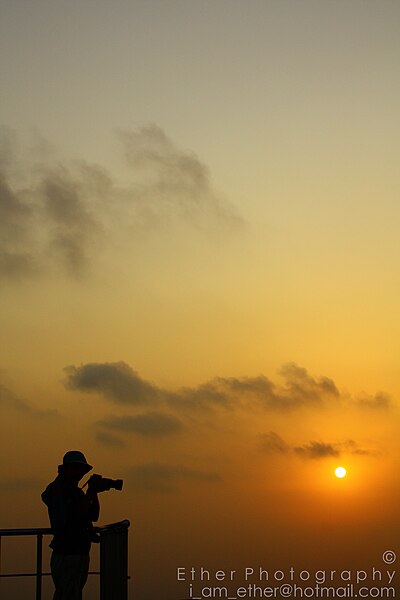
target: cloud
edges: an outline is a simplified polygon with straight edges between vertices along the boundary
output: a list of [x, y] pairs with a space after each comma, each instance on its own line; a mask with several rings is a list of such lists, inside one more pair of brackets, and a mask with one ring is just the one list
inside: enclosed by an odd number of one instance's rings
[[316, 441], [312, 441], [309, 443], [302, 446], [299, 446], [292, 448], [295, 453], [303, 458], [310, 459], [318, 459], [332, 456], [333, 457], [338, 457], [345, 454], [369, 456], [376, 456], [376, 451], [361, 447], [353, 440], [345, 440], [345, 441], [333, 443], [327, 443]]
[[8, 127], [0, 124], [0, 169], [8, 172], [10, 168], [16, 161], [16, 152], [17, 142], [16, 133]]
[[31, 226], [33, 215], [33, 211], [29, 206], [22, 203], [18, 196], [11, 188], [6, 179], [4, 174], [0, 172], [0, 278], [19, 278], [34, 273], [36, 269], [35, 262], [30, 251], [31, 243]]
[[74, 275], [81, 273], [88, 262], [91, 249], [95, 240], [101, 233], [101, 227], [94, 217], [87, 199], [87, 178], [83, 169], [79, 172], [70, 165], [38, 165], [26, 158], [22, 160], [15, 137], [12, 143], [8, 143], [6, 130], [0, 130], [0, 279], [20, 279], [39, 275], [51, 268], [53, 264]]
[[69, 366], [64, 369], [67, 377], [65, 383], [67, 388], [87, 392], [95, 392], [116, 403], [136, 405], [145, 404], [153, 404], [158, 402], [160, 398], [160, 393], [157, 387], [140, 378], [137, 374], [130, 366], [123, 362], [115, 363], [88, 363], [79, 367]]
[[392, 401], [391, 397], [387, 394], [383, 392], [377, 392], [374, 396], [369, 396], [365, 395], [357, 401], [357, 405], [359, 408], [366, 409], [379, 410], [386, 411], [392, 407]]
[[187, 411], [232, 410], [240, 408], [248, 409], [287, 411], [309, 406], [314, 407], [323, 407], [339, 401], [340, 395], [333, 381], [325, 377], [314, 379], [305, 370], [292, 363], [282, 368], [281, 373], [284, 377], [284, 386], [278, 386], [266, 377], [262, 375], [254, 377], [227, 378], [219, 377], [194, 387], [186, 387], [173, 391], [162, 388], [141, 378], [130, 366], [121, 361], [116, 363], [89, 363], [79, 366], [69, 366], [65, 368], [66, 378], [65, 384], [69, 389], [87, 392], [97, 392], [113, 402], [121, 404], [153, 406], [163, 404], [175, 409]]
[[308, 406], [325, 406], [340, 399], [340, 395], [333, 381], [326, 377], [315, 379], [310, 376], [306, 370], [292, 363], [283, 366], [280, 372], [284, 379], [284, 386], [279, 386], [263, 375], [252, 377], [219, 377], [212, 380], [195, 388], [186, 388], [174, 394], [170, 401], [177, 406], [183, 407], [188, 405], [200, 407], [218, 406], [226, 408], [240, 407], [248, 409], [256, 408], [266, 410], [286, 411]]
[[16, 191], [12, 189], [4, 174], [0, 173], [0, 238], [2, 242], [0, 257], [0, 276], [4, 278], [21, 278], [40, 274], [51, 267], [52, 262], [70, 274], [77, 275], [82, 273], [88, 263], [92, 247], [101, 232], [101, 226], [91, 214], [83, 199], [81, 182], [75, 180], [65, 167], [45, 174], [41, 182], [30, 189]]
[[338, 447], [333, 444], [321, 442], [313, 441], [309, 443], [302, 446], [293, 448], [294, 452], [300, 456], [309, 459], [316, 459], [328, 457], [336, 457], [340, 456], [341, 452], [339, 451]]
[[290, 448], [286, 442], [282, 438], [282, 437], [275, 432], [271, 431], [265, 434], [261, 434], [260, 439], [260, 443], [259, 447], [263, 452], [272, 453], [285, 454], [289, 452]]
[[29, 403], [25, 400], [18, 397], [10, 390], [4, 384], [0, 383], [0, 408], [3, 407], [9, 408], [25, 414], [25, 415], [40, 418], [52, 418], [60, 416], [57, 410], [51, 409], [39, 409]]
[[82, 273], [89, 260], [90, 250], [96, 239], [101, 233], [101, 227], [91, 212], [85, 197], [84, 182], [75, 179], [67, 169], [61, 167], [54, 171], [46, 174], [40, 186], [42, 201], [42, 213], [48, 229], [49, 238], [48, 242], [49, 250], [58, 257], [58, 261], [72, 274]]
[[300, 446], [291, 445], [284, 441], [282, 437], [273, 431], [259, 435], [259, 449], [263, 452], [270, 454], [276, 454], [287, 455], [294, 454], [302, 458], [312, 460], [330, 457], [338, 457], [344, 454], [372, 456], [376, 455], [375, 451], [361, 447], [353, 440], [346, 440], [338, 442], [333, 442], [311, 441]]
[[339, 400], [340, 396], [339, 392], [334, 382], [329, 377], [322, 377], [315, 379], [309, 375], [306, 369], [301, 367], [294, 363], [288, 363], [281, 368], [280, 373], [285, 378], [285, 387], [284, 396], [296, 405], [321, 405], [327, 400]]
[[179, 485], [187, 481], [191, 482], [196, 481], [200, 482], [213, 483], [221, 481], [221, 477], [218, 473], [211, 471], [194, 470], [183, 465], [172, 465], [153, 462], [136, 466], [130, 469], [128, 476], [129, 482], [136, 487], [147, 491], [162, 492], [174, 492], [179, 489]]
[[69, 366], [64, 369], [66, 376], [65, 384], [68, 389], [86, 392], [95, 392], [116, 403], [134, 405], [155, 405], [163, 403], [176, 407], [195, 409], [208, 408], [212, 406], [221, 406], [226, 407], [231, 404], [231, 399], [226, 389], [219, 385], [219, 381], [207, 383], [194, 388], [186, 388], [173, 392], [159, 387], [143, 379], [127, 364], [121, 361], [114, 363], [88, 363], [78, 367], [73, 365]]
[[180, 150], [157, 125], [152, 125], [132, 131], [125, 131], [120, 134], [124, 154], [129, 164], [131, 181], [124, 185], [100, 165], [92, 165], [83, 160], [66, 160], [47, 150], [44, 157], [38, 152], [38, 158], [23, 152], [15, 133], [0, 127], [0, 278], [6, 280], [26, 278], [56, 271], [76, 278], [87, 272], [108, 251], [123, 242], [132, 251], [133, 237], [136, 245], [140, 236], [132, 236], [133, 231], [148, 231], [160, 225], [171, 225], [179, 222], [201, 230], [202, 234], [213, 231], [230, 230], [242, 227], [243, 220], [233, 207], [214, 192], [206, 166], [193, 153]]
[[101, 426], [117, 431], [137, 434], [146, 437], [159, 437], [172, 435], [182, 431], [183, 425], [180, 419], [172, 415], [154, 411], [148, 413], [136, 415], [114, 416], [99, 422]]
[[102, 431], [98, 431], [96, 434], [96, 440], [101, 444], [105, 446], [116, 447], [124, 447], [125, 445], [124, 441], [117, 436], [114, 435], [107, 432]]
[[232, 399], [227, 389], [216, 380], [214, 380], [192, 388], [186, 387], [180, 389], [174, 392], [164, 392], [165, 400], [171, 404], [175, 409], [192, 410], [207, 410], [217, 408], [222, 408], [227, 409], [232, 408]]
[[360, 447], [355, 441], [350, 439], [343, 442], [339, 445], [343, 452], [355, 455], [370, 456], [374, 456], [378, 455], [378, 451], [371, 449]]
[[185, 151], [178, 148], [159, 126], [152, 124], [133, 131], [121, 131], [120, 136], [122, 141], [127, 162], [140, 176], [140, 209], [152, 220], [182, 218], [200, 226], [220, 225], [231, 227], [242, 227], [243, 220], [232, 205], [218, 197], [212, 186], [208, 169], [193, 152]]

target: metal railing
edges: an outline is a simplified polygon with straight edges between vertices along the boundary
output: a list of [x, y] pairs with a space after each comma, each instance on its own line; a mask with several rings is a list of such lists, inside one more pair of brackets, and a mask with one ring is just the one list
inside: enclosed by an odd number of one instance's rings
[[[27, 528], [23, 529], [0, 529], [0, 578], [25, 577], [36, 577], [36, 591], [35, 600], [42, 600], [42, 577], [52, 575], [48, 572], [43, 573], [43, 536], [52, 534], [51, 528]], [[131, 524], [126, 520], [101, 527], [94, 527], [96, 533], [100, 534], [100, 571], [90, 571], [88, 575], [100, 575], [100, 600], [127, 600], [128, 596], [127, 585], [129, 577], [127, 569], [128, 559], [128, 529]], [[17, 536], [36, 536], [36, 571], [32, 573], [1, 573], [1, 563], [2, 537], [15, 537]]]

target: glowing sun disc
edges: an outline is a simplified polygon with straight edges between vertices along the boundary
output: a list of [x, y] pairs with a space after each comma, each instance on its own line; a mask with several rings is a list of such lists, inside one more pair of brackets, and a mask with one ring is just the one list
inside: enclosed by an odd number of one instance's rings
[[346, 476], [346, 472], [347, 473], [345, 468], [340, 466], [335, 469], [335, 473], [336, 477], [340, 478], [344, 478]]

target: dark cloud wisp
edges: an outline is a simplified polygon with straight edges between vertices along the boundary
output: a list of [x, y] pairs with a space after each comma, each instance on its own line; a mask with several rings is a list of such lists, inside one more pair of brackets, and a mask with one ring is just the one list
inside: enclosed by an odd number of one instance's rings
[[311, 442], [302, 446], [292, 448], [297, 455], [309, 459], [316, 459], [328, 457], [339, 457], [341, 453], [337, 445], [334, 444], [315, 441], [311, 441]]
[[96, 434], [96, 440], [101, 444], [108, 447], [124, 447], [125, 445], [124, 441], [119, 437], [109, 433], [106, 431], [98, 431]]
[[368, 396], [364, 395], [363, 397], [358, 399], [357, 404], [359, 408], [383, 411], [389, 410], [392, 406], [392, 401], [391, 397], [387, 394], [383, 392], [378, 392], [372, 396]]
[[155, 411], [136, 415], [114, 416], [97, 423], [102, 427], [120, 432], [132, 433], [146, 437], [160, 437], [173, 435], [183, 431], [183, 426], [182, 421], [173, 415]]
[[208, 169], [193, 152], [179, 149], [158, 125], [151, 124], [134, 131], [124, 131], [120, 133], [127, 162], [140, 176], [140, 195], [139, 208], [152, 220], [182, 218], [202, 227], [219, 226], [236, 228], [243, 226], [243, 220], [232, 205], [220, 198], [213, 188]]
[[4, 384], [0, 383], [0, 409], [3, 407], [10, 408], [27, 416], [35, 417], [40, 419], [47, 418], [54, 418], [60, 416], [57, 410], [53, 409], [40, 409], [15, 394], [7, 387]]
[[353, 455], [376, 456], [376, 451], [361, 446], [353, 440], [347, 440], [336, 442], [311, 441], [300, 446], [287, 443], [279, 434], [273, 431], [268, 432], [260, 435], [259, 442], [259, 450], [268, 454], [295, 455], [308, 460], [316, 460], [331, 457], [338, 457], [348, 454]]
[[221, 481], [220, 475], [217, 472], [192, 469], [183, 465], [173, 465], [154, 462], [138, 465], [130, 469], [128, 476], [129, 483], [135, 487], [148, 491], [159, 492], [174, 492], [178, 490], [180, 485], [184, 484], [187, 481], [194, 482], [196, 481], [200, 482], [213, 483]]

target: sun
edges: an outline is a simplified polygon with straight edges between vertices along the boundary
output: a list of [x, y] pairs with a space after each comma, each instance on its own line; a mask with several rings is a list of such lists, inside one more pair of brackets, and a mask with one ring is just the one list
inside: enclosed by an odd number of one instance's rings
[[340, 466], [335, 469], [335, 473], [336, 477], [340, 478], [344, 478], [346, 476], [347, 472], [345, 468], [341, 466]]

